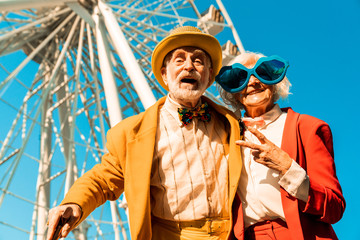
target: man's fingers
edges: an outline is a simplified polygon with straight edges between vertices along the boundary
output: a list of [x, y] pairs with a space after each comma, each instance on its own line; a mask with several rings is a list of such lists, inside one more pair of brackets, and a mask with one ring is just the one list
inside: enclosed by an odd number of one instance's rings
[[241, 140], [237, 140], [235, 143], [238, 145], [243, 146], [241, 147], [246, 147], [257, 150], [262, 150], [263, 148], [262, 146], [254, 143]]
[[61, 232], [61, 238], [65, 238], [70, 232], [71, 228], [71, 225], [68, 223], [67, 223], [62, 227]]
[[[73, 209], [70, 207], [66, 207], [62, 215], [63, 218], [68, 218], [72, 216], [73, 214]], [[64, 206], [66, 206], [65, 204]]]
[[55, 231], [54, 225], [49, 223], [48, 228], [47, 236], [47, 240], [52, 240], [54, 235]]
[[57, 209], [54, 209], [50, 210], [48, 222], [48, 228], [47, 239], [50, 240], [54, 239], [54, 235], [56, 230], [57, 225], [58, 225], [61, 218], [62, 212]]
[[78, 205], [74, 204], [66, 204], [68, 205], [64, 205], [56, 207], [50, 210], [48, 220], [48, 227], [47, 240], [57, 239], [55, 235], [60, 235], [61, 239], [67, 236], [72, 229], [73, 227], [78, 221], [81, 218], [82, 212], [81, 208]]
[[62, 229], [61, 233], [61, 237], [63, 237], [63, 238], [67, 236], [73, 228], [76, 223], [77, 223], [81, 216], [81, 209], [78, 205], [74, 204], [63, 205], [66, 206], [67, 206], [64, 213], [63, 212], [64, 223], [65, 223]]

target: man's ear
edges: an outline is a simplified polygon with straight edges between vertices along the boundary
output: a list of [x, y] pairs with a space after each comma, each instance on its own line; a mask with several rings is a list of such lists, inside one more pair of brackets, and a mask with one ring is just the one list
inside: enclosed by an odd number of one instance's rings
[[167, 76], [166, 67], [162, 67], [161, 70], [161, 72], [162, 78], [166, 86], [168, 85], [167, 78]]

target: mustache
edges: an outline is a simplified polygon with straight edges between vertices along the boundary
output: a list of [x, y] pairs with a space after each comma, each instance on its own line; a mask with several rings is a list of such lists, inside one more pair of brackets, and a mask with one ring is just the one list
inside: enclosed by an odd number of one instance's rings
[[189, 78], [187, 79], [196, 79], [194, 80], [198, 81], [202, 78], [201, 77], [200, 73], [199, 73], [195, 71], [187, 72], [189, 71], [183, 71], [179, 74], [178, 79], [182, 80], [181, 79]]

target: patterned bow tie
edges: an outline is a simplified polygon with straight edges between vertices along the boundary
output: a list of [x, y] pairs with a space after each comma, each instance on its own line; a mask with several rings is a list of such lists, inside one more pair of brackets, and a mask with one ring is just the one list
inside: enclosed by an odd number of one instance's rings
[[264, 126], [265, 125], [265, 121], [264, 121], [263, 117], [258, 117], [252, 118], [248, 117], [244, 117], [243, 119], [242, 117], [242, 122], [243, 122], [245, 126], [249, 126], [252, 127], [257, 126], [259, 128]]
[[208, 104], [205, 102], [200, 106], [194, 109], [178, 108], [179, 117], [184, 126], [188, 125], [192, 120], [195, 117], [199, 118], [201, 121], [208, 122], [211, 120], [211, 114]]

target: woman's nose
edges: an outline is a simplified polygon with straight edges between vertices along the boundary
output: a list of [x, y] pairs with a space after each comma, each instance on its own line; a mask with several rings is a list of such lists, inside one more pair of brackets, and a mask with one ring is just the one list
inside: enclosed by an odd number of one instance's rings
[[251, 75], [249, 81], [248, 85], [257, 84], [261, 82], [253, 75]]

